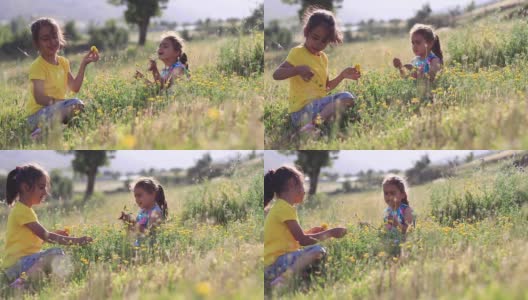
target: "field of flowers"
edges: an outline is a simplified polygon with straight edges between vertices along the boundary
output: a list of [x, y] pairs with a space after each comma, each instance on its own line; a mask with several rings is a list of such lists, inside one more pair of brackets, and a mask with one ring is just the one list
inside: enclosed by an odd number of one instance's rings
[[[88, 235], [95, 239], [89, 246], [62, 247], [68, 256], [66, 262], [55, 266], [54, 276], [45, 281], [32, 285], [23, 295], [2, 283], [2, 296], [22, 296], [26, 299], [262, 299], [263, 291], [262, 272], [262, 219], [262, 159], [239, 168], [232, 177], [216, 179], [202, 184], [180, 187], [169, 187], [166, 192], [170, 217], [157, 233], [156, 238], [144, 243], [139, 247], [134, 246], [135, 237], [127, 234], [125, 227], [117, 218], [125, 205], [134, 215], [137, 211], [132, 193], [121, 193], [108, 196], [99, 196], [100, 200], [81, 209], [75, 208], [67, 212], [61, 209], [47, 209], [46, 205], [36, 210], [40, 221], [49, 229], [68, 228], [72, 236]], [[238, 209], [245, 210], [244, 216], [221, 225], [215, 221], [215, 213], [210, 213], [206, 222], [199, 219], [183, 219], [183, 215], [195, 202], [204, 203], [212, 198], [216, 199], [224, 195], [239, 204]], [[5, 224], [4, 218], [0, 230], [0, 247], [3, 247]]]
[[408, 62], [413, 58], [408, 36], [381, 39], [383, 40], [348, 44], [328, 49], [330, 77], [336, 76], [345, 67], [361, 64], [362, 76], [358, 81], [345, 81], [334, 92], [346, 90], [357, 95], [356, 106], [345, 113], [342, 119], [332, 125], [322, 125], [323, 135], [317, 138], [313, 137], [289, 139], [295, 131], [290, 124], [287, 111], [288, 83], [275, 81], [271, 78], [272, 72], [286, 56], [286, 52], [266, 53], [265, 87], [266, 103], [264, 107], [265, 145], [267, 149], [291, 148], [316, 149], [492, 149], [522, 148], [528, 146], [528, 141], [523, 133], [528, 127], [528, 120], [522, 112], [527, 108], [528, 52], [528, 23], [524, 20], [503, 20], [497, 16], [488, 18], [459, 27], [439, 31], [446, 62], [443, 70], [427, 93], [423, 83], [412, 79], [401, 79], [397, 70], [392, 67], [392, 58], [397, 57]]
[[[327, 223], [331, 226], [346, 226], [349, 232], [343, 239], [334, 239], [322, 242], [328, 251], [326, 271], [309, 285], [297, 282], [274, 293], [288, 299], [516, 299], [525, 299], [528, 295], [526, 284], [528, 280], [528, 256], [524, 250], [528, 243], [528, 198], [527, 175], [507, 163], [483, 169], [478, 168], [462, 172], [450, 179], [421, 186], [411, 187], [409, 200], [417, 215], [416, 227], [411, 229], [405, 242], [401, 244], [401, 255], [394, 255], [398, 250], [381, 228], [382, 222], [382, 212], [385, 206], [380, 190], [376, 191], [323, 197], [315, 208], [299, 208], [299, 219], [305, 228]], [[458, 202], [470, 208], [470, 197], [476, 202], [490, 200], [496, 205], [492, 208], [482, 206], [479, 210], [488, 214], [477, 214], [461, 217], [455, 213], [462, 210], [451, 211], [447, 208], [456, 206]]]
[[[192, 80], [180, 80], [169, 93], [158, 94], [155, 88], [146, 86], [143, 81], [133, 78], [136, 69], [147, 74], [148, 57], [156, 57], [157, 42], [149, 42], [145, 48], [130, 47], [126, 50], [115, 53], [101, 51], [101, 60], [88, 66], [83, 86], [77, 97], [85, 101], [85, 112], [74, 119], [69, 127], [57, 126], [47, 129], [40, 140], [32, 141], [25, 120], [25, 104], [28, 100], [29, 83], [27, 76], [32, 59], [0, 63], [3, 72], [0, 78], [0, 92], [3, 105], [0, 111], [0, 148], [11, 149], [166, 149], [196, 148], [211, 149], [257, 149], [263, 147], [262, 103], [262, 73], [263, 33], [257, 32], [250, 35], [233, 38], [219, 38], [211, 40], [188, 42], [185, 50], [188, 55]], [[66, 55], [72, 64], [72, 71], [76, 75], [81, 55]], [[162, 62], [158, 61], [158, 67], [162, 68]]]

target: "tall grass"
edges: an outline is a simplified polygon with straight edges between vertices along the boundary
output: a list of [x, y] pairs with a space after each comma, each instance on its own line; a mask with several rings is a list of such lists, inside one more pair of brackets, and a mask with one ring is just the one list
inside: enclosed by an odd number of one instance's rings
[[[526, 100], [528, 73], [526, 60], [523, 55], [525, 51], [525, 36], [528, 26], [524, 21], [518, 20], [513, 23], [487, 21], [476, 27], [454, 28], [442, 37], [442, 42], [449, 45], [446, 51], [448, 62], [433, 84], [429, 87], [420, 81], [400, 78], [398, 72], [391, 66], [393, 57], [397, 56], [405, 60], [405, 53], [410, 53], [409, 44], [405, 43], [408, 38], [388, 39], [383, 43], [373, 42], [345, 45], [328, 50], [330, 77], [334, 76], [345, 67], [361, 62], [363, 73], [358, 82], [347, 81], [334, 91], [347, 90], [357, 95], [355, 106], [344, 113], [341, 119], [322, 128], [324, 133], [321, 137], [291, 137], [295, 130], [291, 125], [287, 108], [287, 82], [274, 82], [266, 75], [265, 85], [266, 103], [264, 107], [265, 148], [340, 149], [438, 149], [517, 148], [528, 145], [528, 141], [522, 133], [528, 126], [528, 119], [522, 113], [528, 104]], [[267, 55], [267, 74], [271, 74], [272, 70], [286, 53]], [[481, 38], [488, 35], [508, 42], [503, 43], [498, 40], [490, 48], [483, 45]], [[486, 59], [488, 49], [501, 49], [505, 61], [502, 65], [495, 54]], [[477, 70], [474, 63], [458, 62], [462, 56], [481, 61]]]

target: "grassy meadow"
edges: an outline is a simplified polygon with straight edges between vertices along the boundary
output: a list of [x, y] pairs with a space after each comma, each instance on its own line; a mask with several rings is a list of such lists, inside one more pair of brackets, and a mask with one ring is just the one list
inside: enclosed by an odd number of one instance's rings
[[344, 81], [332, 92], [349, 91], [358, 96], [355, 106], [344, 113], [342, 118], [333, 124], [322, 124], [323, 135], [319, 137], [291, 137], [294, 132], [288, 115], [288, 81], [273, 81], [271, 74], [287, 55], [287, 51], [266, 52], [264, 88], [266, 103], [264, 107], [265, 145], [267, 149], [299, 148], [304, 149], [512, 149], [527, 148], [528, 140], [524, 133], [528, 127], [528, 119], [523, 112], [528, 106], [528, 64], [526, 58], [528, 54], [528, 24], [524, 18], [505, 19], [506, 13], [488, 15], [477, 20], [465, 21], [462, 26], [441, 29], [437, 32], [440, 38], [446, 64], [427, 94], [424, 82], [402, 78], [392, 64], [393, 57], [398, 57], [404, 62], [410, 62], [413, 57], [409, 35], [381, 38], [377, 40], [345, 44], [327, 48], [330, 79], [334, 78], [346, 67], [361, 64], [362, 76], [358, 81]]
[[[211, 149], [258, 149], [263, 147], [262, 102], [262, 67], [263, 35], [260, 31], [252, 34], [238, 37], [210, 38], [206, 40], [187, 42], [184, 49], [188, 56], [192, 79], [178, 81], [168, 93], [157, 93], [156, 88], [146, 86], [143, 81], [134, 79], [135, 69], [147, 74], [149, 57], [155, 57], [159, 41], [152, 35], [144, 48], [133, 45], [122, 51], [101, 51], [101, 61], [88, 65], [82, 89], [76, 96], [85, 102], [85, 112], [76, 117], [67, 127], [59, 125], [46, 128], [41, 140], [31, 141], [30, 130], [26, 124], [26, 104], [28, 100], [29, 86], [28, 74], [30, 65], [34, 58], [0, 62], [0, 93], [3, 105], [0, 111], [0, 148], [7, 149]], [[65, 55], [71, 61], [72, 71], [76, 76], [82, 55]], [[163, 63], [158, 60], [158, 67], [162, 69]], [[152, 81], [151, 73], [148, 78]]]
[[[124, 207], [135, 215], [138, 211], [132, 193], [97, 194], [85, 207], [62, 208], [49, 202], [36, 209], [40, 221], [48, 230], [69, 228], [72, 236], [88, 235], [95, 239], [89, 246], [60, 246], [69, 258], [63, 263], [54, 266], [54, 276], [32, 285], [23, 292], [9, 288], [2, 281], [1, 297], [13, 296], [26, 299], [262, 299], [263, 292], [262, 235], [263, 216], [262, 211], [262, 159], [257, 159], [238, 166], [234, 174], [227, 178], [217, 178], [201, 184], [182, 186], [167, 186], [165, 194], [167, 198], [170, 217], [161, 227], [152, 243], [145, 242], [139, 247], [133, 247], [135, 237], [126, 233], [125, 226], [117, 219]], [[4, 243], [7, 209], [2, 207], [0, 227], [0, 248]]]
[[272, 293], [285, 299], [526, 299], [528, 295], [526, 287], [528, 280], [528, 256], [524, 250], [528, 245], [528, 178], [525, 172], [512, 166], [510, 161], [490, 165], [474, 164], [470, 167], [458, 169], [453, 177], [418, 186], [411, 186], [409, 201], [417, 216], [416, 227], [411, 229], [405, 242], [401, 244], [401, 255], [393, 255], [397, 252], [382, 228], [384, 204], [381, 189], [357, 193], [329, 195], [321, 194], [310, 204], [308, 200], [298, 208], [299, 219], [304, 229], [326, 223], [330, 226], [346, 226], [349, 232], [343, 239], [333, 239], [321, 242], [328, 252], [326, 271], [307, 286], [295, 282]]

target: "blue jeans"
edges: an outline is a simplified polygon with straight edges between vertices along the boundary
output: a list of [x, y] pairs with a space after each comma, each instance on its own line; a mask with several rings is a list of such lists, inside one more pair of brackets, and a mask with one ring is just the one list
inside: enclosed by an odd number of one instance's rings
[[354, 95], [348, 92], [341, 92], [339, 93], [333, 94], [313, 101], [302, 108], [301, 110], [291, 113], [291, 119], [293, 127], [298, 127], [302, 124], [312, 121], [314, 117], [322, 111], [326, 105], [340, 101], [348, 99], [357, 99]]
[[12, 266], [4, 271], [8, 279], [12, 281], [16, 279], [24, 272], [26, 272], [42, 258], [49, 256], [61, 256], [65, 255], [63, 250], [59, 248], [52, 248], [30, 255], [22, 257]]
[[325, 255], [326, 251], [322, 246], [318, 245], [312, 245], [299, 250], [295, 251], [279, 256], [273, 264], [265, 268], [265, 275], [264, 273], [265, 280], [271, 281], [276, 278], [283, 273], [290, 267], [294, 264], [296, 260], [304, 254], [316, 252]]
[[85, 105], [81, 100], [76, 98], [66, 100], [60, 101], [52, 105], [46, 106], [42, 108], [38, 111], [32, 115], [28, 117], [28, 122], [31, 128], [34, 129], [38, 127], [40, 121], [49, 122], [56, 115], [60, 113], [65, 110], [69, 109], [73, 106]]

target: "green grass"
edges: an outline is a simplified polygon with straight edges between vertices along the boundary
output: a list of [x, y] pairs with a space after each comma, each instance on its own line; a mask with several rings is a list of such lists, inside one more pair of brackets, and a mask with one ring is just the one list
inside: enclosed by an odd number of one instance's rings
[[[483, 218], [460, 220], [450, 226], [442, 224], [439, 219], [432, 215], [432, 208], [439, 199], [449, 204], [456, 201], [448, 191], [456, 191], [460, 194], [470, 192], [478, 195], [483, 185], [498, 193], [494, 201], [504, 204], [515, 202], [515, 191], [521, 188], [517, 186], [520, 177], [527, 176], [507, 163], [501, 165], [472, 169], [471, 173], [466, 170], [447, 180], [424, 185], [411, 187], [409, 201], [417, 215], [417, 225], [408, 235], [406, 242], [401, 245], [402, 256], [393, 256], [394, 247], [389, 244], [382, 228], [382, 213], [385, 206], [381, 191], [337, 195], [324, 197], [317, 208], [299, 207], [298, 212], [303, 229], [327, 223], [331, 226], [346, 226], [349, 232], [344, 238], [328, 240], [321, 243], [329, 251], [325, 275], [317, 278], [309, 288], [287, 288], [278, 293], [284, 299], [486, 299], [523, 299], [528, 296], [525, 286], [527, 279], [528, 257], [523, 249], [528, 242], [526, 227], [528, 223], [528, 205], [508, 210], [497, 210], [497, 213]], [[370, 226], [359, 226], [359, 222], [368, 222]]]
[[[130, 47], [117, 53], [103, 53], [100, 61], [88, 66], [82, 89], [77, 96], [86, 102], [86, 111], [75, 118], [67, 128], [56, 126], [46, 131], [42, 140], [35, 142], [31, 141], [26, 123], [25, 105], [28, 100], [29, 83], [27, 76], [31, 59], [1, 63], [3, 75], [0, 79], [0, 92], [4, 104], [0, 111], [0, 147], [7, 149], [21, 148], [26, 149], [184, 149], [194, 148], [215, 149], [255, 149], [263, 147], [262, 103], [261, 93], [262, 71], [257, 68], [259, 56], [259, 45], [263, 44], [263, 33], [254, 33], [253, 35], [234, 38], [225, 38], [187, 43], [186, 47], [193, 79], [179, 81], [171, 92], [158, 95], [155, 89], [146, 87], [143, 81], [133, 79], [136, 68], [146, 73], [148, 58], [154, 55], [157, 44], [149, 42], [145, 48]], [[241, 76], [228, 68], [230, 62], [224, 57], [220, 58], [220, 53], [230, 51], [244, 58], [238, 69], [245, 64], [250, 71]], [[72, 71], [76, 75], [81, 55], [68, 56], [72, 64]]]
[[[392, 58], [398, 57], [405, 61], [413, 59], [408, 36], [386, 38], [382, 40], [343, 45], [328, 49], [330, 78], [334, 77], [345, 67], [361, 63], [363, 74], [359, 82], [345, 81], [332, 92], [350, 91], [358, 97], [355, 107], [346, 112], [341, 120], [325, 127], [326, 134], [319, 138], [289, 139], [293, 132], [287, 111], [288, 95], [288, 82], [273, 81], [270, 75], [265, 76], [266, 103], [264, 107], [265, 145], [267, 149], [291, 148], [314, 149], [511, 149], [528, 147], [528, 140], [524, 134], [528, 124], [528, 119], [523, 112], [528, 104], [527, 95], [528, 66], [524, 41], [528, 36], [528, 25], [525, 20], [502, 21], [489, 18], [478, 23], [439, 32], [447, 63], [430, 90], [430, 96], [425, 96], [423, 84], [412, 79], [402, 79], [392, 65]], [[266, 74], [271, 74], [287, 53], [266, 53]]]
[[[61, 229], [68, 225], [73, 236], [90, 235], [95, 241], [87, 246], [62, 247], [70, 258], [65, 268], [70, 273], [65, 279], [53, 278], [37, 284], [23, 295], [25, 299], [120, 299], [134, 297], [145, 299], [261, 299], [263, 294], [262, 235], [262, 204], [256, 205], [256, 197], [262, 193], [262, 188], [253, 184], [261, 178], [262, 159], [250, 166], [242, 167], [231, 177], [218, 179], [204, 184], [196, 185], [168, 187], [166, 193], [170, 214], [168, 221], [160, 228], [152, 246], [147, 243], [138, 248], [133, 247], [134, 237], [127, 235], [123, 225], [116, 219], [124, 206], [135, 213], [136, 209], [132, 193], [121, 193], [104, 196], [96, 205], [92, 203], [83, 208], [69, 209], [48, 209], [49, 205], [44, 204], [36, 210], [40, 221], [49, 229]], [[250, 207], [242, 217], [220, 224], [209, 219], [207, 223], [197, 219], [183, 220], [183, 212], [188, 205], [204, 205], [204, 188], [212, 194], [227, 194], [238, 203]], [[17, 296], [16, 292], [9, 289], [2, 283], [2, 296]], [[0, 228], [0, 247], [4, 246], [5, 220]]]

